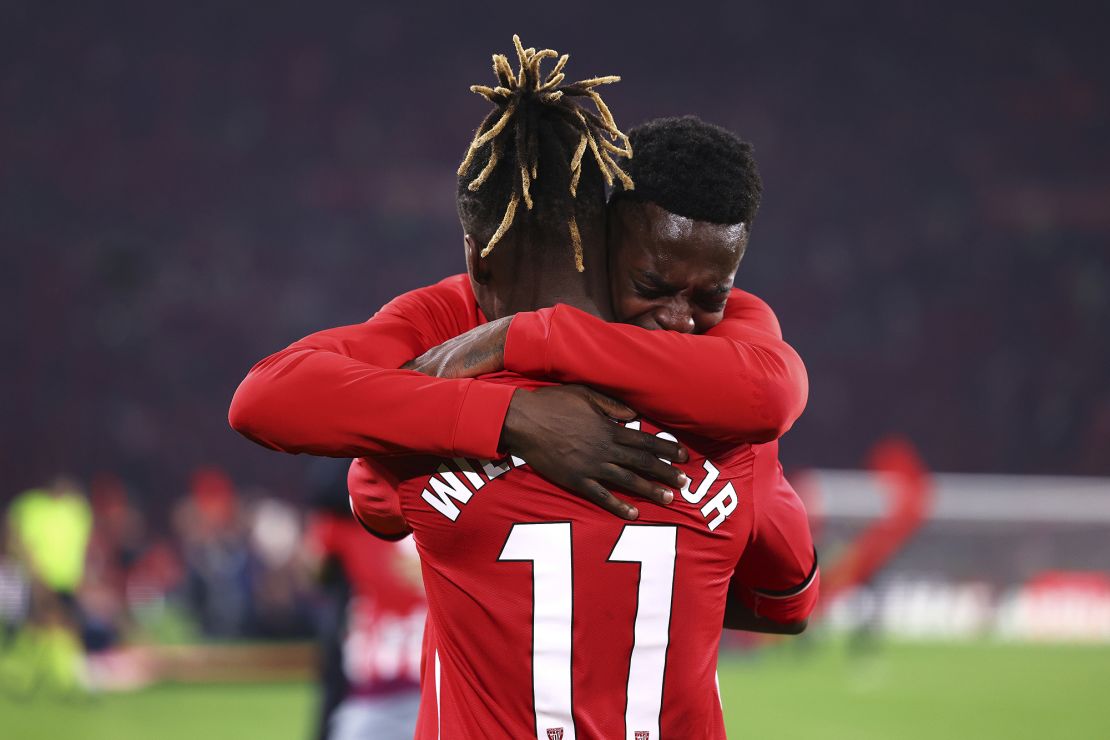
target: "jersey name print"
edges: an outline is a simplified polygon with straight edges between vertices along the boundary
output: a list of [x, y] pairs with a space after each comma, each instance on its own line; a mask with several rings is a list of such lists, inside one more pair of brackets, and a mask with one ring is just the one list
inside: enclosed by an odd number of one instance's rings
[[[503, 461], [478, 460], [475, 465], [465, 458], [456, 458], [440, 465], [429, 479], [427, 487], [422, 490], [420, 496], [427, 504], [451, 521], [455, 521], [471, 498], [488, 483], [513, 468], [524, 466], [527, 462], [515, 455]], [[701, 477], [696, 486], [692, 480], [678, 492], [689, 503], [698, 505], [710, 531], [721, 525], [735, 509], [738, 503], [738, 498], [733, 482], [727, 481], [716, 487], [721, 471], [707, 458], [702, 464]], [[642, 423], [638, 420], [624, 425], [630, 428], [639, 430]], [[660, 431], [657, 435], [673, 440], [673, 435]]]

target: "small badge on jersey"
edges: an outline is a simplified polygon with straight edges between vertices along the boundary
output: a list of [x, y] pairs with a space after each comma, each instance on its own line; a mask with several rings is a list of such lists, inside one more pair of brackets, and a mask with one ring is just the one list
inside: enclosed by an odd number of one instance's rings
[[634, 740], [650, 740], [650, 731], [634, 731]]
[[546, 732], [547, 732], [548, 740], [562, 740], [564, 733], [564, 727], [558, 727], [556, 728], [548, 728]]

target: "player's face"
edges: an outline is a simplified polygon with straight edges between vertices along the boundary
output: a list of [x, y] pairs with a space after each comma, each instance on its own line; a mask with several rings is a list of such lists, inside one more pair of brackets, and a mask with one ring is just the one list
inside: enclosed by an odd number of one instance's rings
[[610, 212], [608, 244], [610, 255], [613, 305], [617, 320], [651, 330], [659, 329], [701, 334], [716, 325], [721, 319], [749, 233], [745, 224], [723, 225], [689, 219], [669, 212], [652, 203], [619, 201]]

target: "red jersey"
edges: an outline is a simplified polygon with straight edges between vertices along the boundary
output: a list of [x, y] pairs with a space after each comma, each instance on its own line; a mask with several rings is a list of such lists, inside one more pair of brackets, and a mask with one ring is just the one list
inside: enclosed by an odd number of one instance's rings
[[[815, 560], [804, 510], [783, 478], [772, 445], [742, 446], [711, 460], [692, 444], [690, 462], [680, 466], [692, 481], [668, 507], [639, 502], [641, 518], [627, 523], [539, 478], [519, 459], [500, 461], [420, 457], [356, 461], [350, 477], [353, 508], [360, 519], [374, 520], [396, 490], [403, 516], [416, 535], [429, 602], [429, 640], [418, 738], [648, 738], [725, 738], [714, 670], [729, 584], [752, 595], [750, 602], [763, 614], [786, 621], [806, 617], [816, 597]], [[496, 380], [520, 387], [521, 380], [503, 375]]]
[[[362, 522], [389, 521], [403, 510], [418, 533], [418, 545], [437, 548], [423, 552], [430, 600], [453, 617], [429, 621], [430, 666], [425, 666], [424, 691], [443, 703], [434, 727], [470, 728], [443, 731], [445, 736], [520, 736], [520, 723], [529, 717], [526, 735], [610, 737], [626, 729], [630, 738], [658, 738], [660, 727], [675, 737], [714, 737], [723, 732], [716, 695], [705, 693], [730, 578], [756, 612], [786, 622], [806, 616], [816, 594], [816, 566], [803, 510], [777, 467], [777, 445], [750, 445], [778, 438], [804, 408], [807, 387], [804, 366], [782, 337], [772, 311], [756, 297], [734, 289], [722, 323], [701, 337], [606, 323], [565, 305], [516, 315], [506, 341], [505, 368], [524, 374], [587, 384], [612, 393], [678, 433], [698, 456], [687, 466], [697, 504], [682, 496], [672, 508], [641, 504], [641, 522], [629, 525], [553, 488], [527, 470], [493, 464], [504, 415], [516, 385], [491, 379], [444, 380], [396, 369], [411, 358], [483, 322], [465, 275], [397, 298], [366, 324], [326, 331], [307, 338], [257, 364], [237, 391], [230, 414], [232, 426], [260, 443], [285, 451], [354, 456], [420, 451], [456, 460], [457, 472], [432, 459], [391, 460], [376, 483], [358, 482], [371, 468], [363, 463], [352, 468], [352, 500]], [[613, 688], [610, 675], [596, 712], [566, 698], [581, 680], [593, 687], [596, 670], [618, 670], [624, 681]], [[638, 617], [641, 591], [659, 596], [666, 578], [643, 580], [645, 566], [655, 575], [672, 570], [671, 603], [682, 605], [661, 628], [662, 605]], [[641, 650], [616, 638], [596, 647], [604, 661], [586, 660], [578, 632], [594, 623], [606, 626], [606, 634], [633, 634]], [[542, 670], [537, 684], [531, 666], [492, 648], [531, 646]], [[547, 666], [564, 666], [560, 651], [576, 644], [567, 681], [547, 682]], [[474, 508], [460, 527], [422, 495], [427, 491], [447, 511], [461, 503]], [[537, 566], [559, 591], [528, 600]], [[495, 565], [509, 569], [488, 576], [492, 591], [464, 573], [485, 573]], [[615, 661], [610, 646], [624, 644], [623, 668], [601, 669]], [[500, 695], [501, 675], [512, 678], [513, 699]], [[482, 639], [465, 646], [471, 625], [481, 625]], [[570, 593], [570, 634], [559, 627]], [[628, 700], [627, 713], [611, 711], [619, 694]], [[473, 660], [494, 662], [477, 673], [464, 660]], [[660, 669], [664, 665], [657, 700], [649, 699]], [[420, 736], [435, 737], [425, 713]], [[555, 648], [545, 642], [547, 633], [561, 635]], [[519, 618], [526, 608], [540, 629]], [[562, 605], [553, 617], [546, 603]], [[580, 575], [592, 569], [608, 578]], [[402, 489], [401, 499], [382, 492]]]

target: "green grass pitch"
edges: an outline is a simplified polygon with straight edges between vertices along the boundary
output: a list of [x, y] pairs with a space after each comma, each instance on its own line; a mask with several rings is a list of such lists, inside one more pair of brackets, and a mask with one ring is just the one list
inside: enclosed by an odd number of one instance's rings
[[[721, 690], [731, 738], [878, 740], [1068, 738], [1083, 739], [1110, 738], [1110, 647], [973, 644], [887, 644], [852, 654], [841, 643], [809, 641], [746, 654], [725, 654], [720, 665]], [[313, 689], [305, 684], [165, 685], [130, 694], [104, 696], [90, 700], [61, 700], [42, 696], [21, 700], [0, 696], [0, 735], [7, 740], [79, 738], [83, 740], [235, 740], [255, 738], [301, 740], [308, 737], [314, 703]]]

